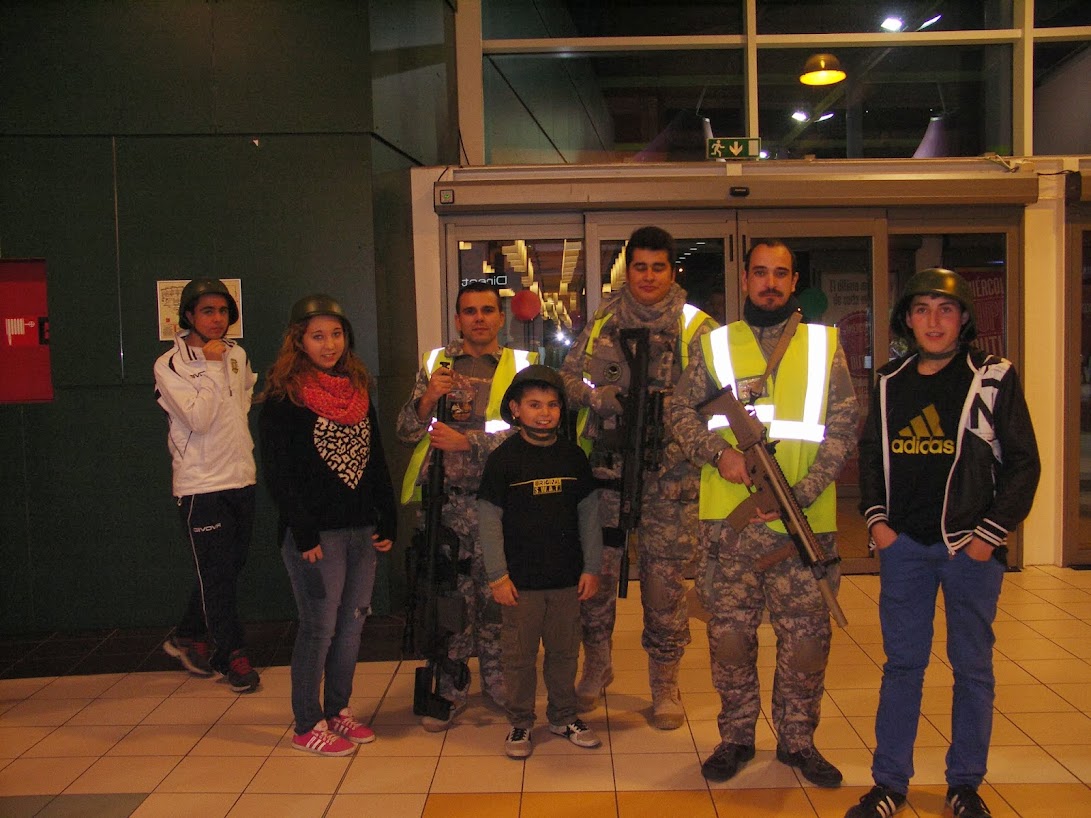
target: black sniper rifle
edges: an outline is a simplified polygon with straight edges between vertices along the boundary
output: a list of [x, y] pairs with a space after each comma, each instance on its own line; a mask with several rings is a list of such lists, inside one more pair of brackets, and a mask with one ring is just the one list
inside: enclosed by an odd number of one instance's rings
[[[737, 398], [729, 384], [696, 408], [704, 415], [722, 414], [726, 416], [737, 441], [737, 447], [744, 457], [748, 474], [752, 482], [750, 497], [742, 503], [728, 516], [727, 521], [735, 531], [741, 532], [758, 511], [779, 514], [804, 566], [810, 568], [825, 602], [836, 623], [843, 628], [847, 626], [847, 620], [836, 599], [828, 574], [829, 568], [839, 562], [839, 558], [823, 559], [813, 531], [774, 455], [776, 442], [767, 440], [767, 431], [763, 423], [753, 416]], [[767, 567], [783, 558], [778, 552], [760, 561]]]
[[648, 392], [649, 345], [650, 331], [646, 328], [620, 329], [619, 341], [629, 369], [629, 381], [622, 418], [622, 473], [620, 481], [620, 506], [619, 527], [625, 534], [620, 568], [618, 594], [620, 598], [627, 598], [630, 554], [641, 519], [645, 470], [657, 471], [660, 466], [660, 458], [663, 441], [663, 391]]
[[[457, 563], [459, 548], [457, 535], [441, 521], [443, 507], [447, 498], [444, 489], [443, 451], [432, 447], [427, 483], [422, 490], [423, 529], [415, 533], [412, 547], [408, 553], [409, 610], [403, 642], [403, 654], [412, 653], [427, 660], [427, 664], [415, 670], [413, 713], [447, 721], [453, 703], [437, 693], [440, 669], [451, 676], [457, 689], [462, 690], [469, 684], [469, 670], [467, 664], [448, 658], [448, 646], [451, 635], [462, 631], [465, 615], [463, 599], [457, 590]], [[437, 402], [436, 418], [446, 421], [446, 395]]]

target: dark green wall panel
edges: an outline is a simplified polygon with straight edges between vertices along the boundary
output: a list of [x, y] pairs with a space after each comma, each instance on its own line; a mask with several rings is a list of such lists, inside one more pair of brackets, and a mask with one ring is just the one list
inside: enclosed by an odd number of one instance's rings
[[278, 136], [253, 140], [236, 137], [142, 138], [120, 140], [118, 166], [122, 296], [127, 375], [130, 381], [151, 383], [153, 361], [168, 346], [157, 341], [156, 280], [207, 275], [242, 279], [244, 345], [259, 375], [272, 364], [292, 303], [307, 292], [323, 290], [341, 299], [355, 325], [358, 351], [371, 367], [377, 367], [369, 146], [368, 138], [353, 136]]
[[225, 132], [363, 132], [370, 121], [370, 83], [368, 11], [366, 3], [337, 0], [311, 0], [291, 3], [256, 0], [215, 3], [216, 129]]
[[31, 603], [33, 596], [29, 576], [34, 545], [26, 523], [30, 500], [27, 483], [25, 433], [27, 415], [42, 411], [43, 405], [12, 406], [0, 404], [0, 463], [5, 464], [0, 470], [0, 561], [6, 568], [0, 575], [0, 632], [24, 632], [29, 630]]
[[112, 139], [0, 137], [0, 245], [6, 258], [34, 257], [46, 259], [49, 288], [51, 355], [54, 383], [57, 387], [117, 383], [121, 382], [121, 345], [114, 226]]
[[[192, 583], [192, 569], [170, 484], [170, 459], [166, 447], [166, 421], [148, 386], [62, 390], [52, 404], [22, 409], [5, 407], [1, 415], [18, 412], [24, 416], [25, 447], [35, 455], [28, 459], [24, 487], [4, 478], [2, 553], [21, 569], [8, 575], [18, 580], [12, 605], [4, 605], [0, 632], [172, 624], [180, 615]], [[261, 495], [252, 556], [240, 582], [240, 612], [245, 620], [286, 618], [295, 608], [274, 543], [274, 519], [268, 501]], [[15, 449], [5, 422], [0, 451]], [[11, 512], [25, 515], [26, 529], [8, 516]], [[114, 420], [90, 426], [86, 419]], [[59, 604], [58, 590], [63, 589], [63, 604]]]
[[[409, 222], [402, 171], [410, 164], [457, 161], [453, 108], [452, 11], [443, 0], [413, 0], [407, 3], [264, 0], [179, 0], [171, 2], [0, 2], [0, 249], [5, 257], [43, 257], [48, 262], [56, 400], [48, 404], [0, 408], [0, 556], [7, 571], [0, 585], [0, 633], [169, 624], [179, 618], [193, 575], [171, 493], [165, 422], [152, 394], [152, 362], [167, 346], [158, 340], [155, 281], [210, 274], [243, 279], [246, 349], [260, 374], [273, 360], [291, 304], [306, 292], [325, 291], [342, 300], [354, 323], [358, 351], [377, 377], [377, 399], [395, 482], [404, 458], [392, 435], [393, 415], [407, 393], [416, 365]], [[294, 616], [294, 606], [275, 539], [275, 513], [262, 485], [259, 465], [258, 510], [251, 555], [240, 584], [240, 613], [246, 621]], [[390, 598], [390, 583], [383, 577], [375, 601], [380, 612]], [[382, 30], [373, 38], [368, 13], [377, 13]], [[372, 94], [382, 97], [383, 116], [373, 117]], [[381, 293], [375, 278], [388, 278]]]
[[0, 23], [4, 30], [4, 69], [0, 74], [0, 102], [6, 133], [108, 134], [154, 130], [202, 132], [213, 127], [213, 11], [217, 4], [190, 0], [169, 3], [35, 2], [8, 2], [0, 13]]
[[5, 47], [0, 93], [5, 133], [136, 134], [146, 133], [351, 132], [366, 130], [371, 119], [368, 16], [366, 3], [320, 0], [303, 3], [257, 0], [188, 0], [167, 3], [9, 2], [0, 11]]

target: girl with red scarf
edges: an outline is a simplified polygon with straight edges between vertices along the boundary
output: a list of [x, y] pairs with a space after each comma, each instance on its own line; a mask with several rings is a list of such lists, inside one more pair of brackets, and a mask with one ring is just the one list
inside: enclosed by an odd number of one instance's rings
[[317, 293], [295, 303], [279, 354], [268, 374], [260, 420], [260, 437], [265, 480], [279, 512], [279, 537], [300, 618], [291, 664], [291, 697], [295, 720], [294, 748], [324, 756], [344, 756], [376, 738], [373, 732], [354, 718], [349, 705], [364, 620], [372, 597], [378, 553], [389, 551], [396, 533], [395, 498], [369, 393], [370, 377], [353, 351], [353, 331], [338, 301]]

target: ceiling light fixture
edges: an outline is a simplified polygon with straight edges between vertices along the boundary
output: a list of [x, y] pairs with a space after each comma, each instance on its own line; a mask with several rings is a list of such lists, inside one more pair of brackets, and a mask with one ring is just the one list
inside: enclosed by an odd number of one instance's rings
[[791, 118], [796, 121], [801, 123], [809, 121], [809, 115], [805, 112], [801, 110], [797, 110], [791, 114]]
[[836, 55], [825, 53], [811, 55], [807, 60], [802, 73], [799, 78], [801, 83], [814, 86], [820, 86], [836, 84], [847, 77]]
[[887, 18], [879, 25], [883, 30], [894, 33], [895, 32], [900, 32], [904, 27], [904, 21], [900, 18], [892, 16]]

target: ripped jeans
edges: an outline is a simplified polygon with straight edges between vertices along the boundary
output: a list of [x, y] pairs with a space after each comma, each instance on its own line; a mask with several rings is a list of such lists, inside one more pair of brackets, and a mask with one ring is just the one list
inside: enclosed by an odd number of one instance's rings
[[[291, 661], [291, 699], [297, 734], [307, 733], [319, 721], [336, 715], [349, 704], [355, 668], [358, 661], [361, 633], [374, 586], [377, 558], [372, 539], [373, 527], [320, 531], [323, 558], [314, 563], [304, 560], [297, 548], [290, 530], [285, 535], [282, 552], [299, 613], [299, 624]], [[324, 705], [319, 697], [325, 674]]]

